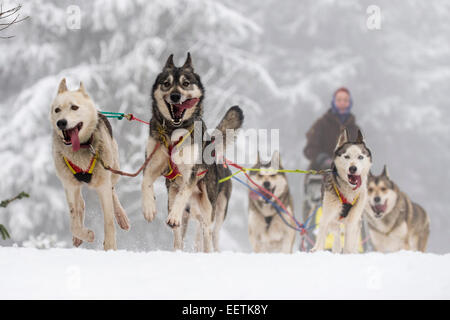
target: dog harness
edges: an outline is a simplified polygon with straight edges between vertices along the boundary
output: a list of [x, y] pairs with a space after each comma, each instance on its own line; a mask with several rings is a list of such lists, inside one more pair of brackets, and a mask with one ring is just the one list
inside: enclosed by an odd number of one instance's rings
[[193, 128], [184, 136], [181, 137], [174, 143], [169, 144], [167, 141], [164, 128], [160, 126], [158, 126], [158, 131], [163, 142], [167, 149], [168, 149], [169, 157], [168, 159], [169, 171], [167, 174], [164, 174], [164, 177], [170, 180], [175, 180], [178, 176], [182, 176], [179, 170], [177, 165], [173, 162], [172, 157], [172, 153], [173, 155], [174, 148], [183, 143], [184, 139], [193, 132]]
[[333, 183], [333, 186], [336, 193], [343, 207], [342, 206], [342, 210], [340, 214], [340, 220], [347, 217], [351, 208], [354, 206], [359, 198], [359, 194], [356, 196], [352, 202], [349, 202], [341, 192], [340, 192], [335, 183]]
[[[186, 135], [179, 138], [176, 142], [169, 145], [166, 138], [165, 134], [165, 130], [162, 126], [158, 126], [158, 131], [162, 140], [162, 141], [168, 150], [169, 156], [168, 161], [169, 171], [168, 173], [163, 175], [166, 179], [173, 180], [182, 175], [177, 166], [172, 159], [172, 155], [175, 148], [183, 143], [186, 137], [190, 135], [194, 129], [193, 127]], [[198, 173], [197, 176], [200, 176], [206, 173], [208, 171], [207, 169]]]
[[95, 167], [98, 157], [98, 153], [96, 153], [92, 158], [90, 162], [90, 164], [88, 170], [84, 170], [79, 167], [73, 163], [68, 159], [64, 156], [63, 158], [67, 166], [77, 180], [81, 182], [89, 183], [91, 180], [93, 171]]
[[164, 175], [164, 177], [170, 180], [174, 180], [175, 179], [179, 176], [181, 176], [181, 174], [176, 164], [173, 162], [172, 157], [173, 150], [177, 145], [181, 144], [184, 139], [184, 137], [180, 137], [178, 141], [174, 144], [169, 145], [167, 146], [169, 154], [168, 163], [169, 167], [169, 171], [168, 173]]

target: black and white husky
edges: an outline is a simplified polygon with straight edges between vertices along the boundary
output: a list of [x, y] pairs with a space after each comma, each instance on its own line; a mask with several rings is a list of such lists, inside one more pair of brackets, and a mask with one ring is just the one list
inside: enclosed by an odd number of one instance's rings
[[[211, 141], [202, 140], [198, 145], [193, 138], [195, 133], [194, 126], [199, 125], [202, 132], [206, 132], [206, 127], [202, 118], [203, 110], [204, 89], [199, 75], [195, 72], [189, 52], [183, 67], [176, 67], [173, 62], [173, 55], [170, 55], [162, 71], [157, 77], [152, 89], [152, 117], [150, 121], [150, 136], [147, 144], [146, 155], [153, 153], [151, 161], [145, 170], [142, 186], [142, 201], [144, 218], [149, 222], [153, 220], [156, 214], [156, 207], [153, 186], [154, 181], [161, 175], [165, 175], [168, 194], [168, 213], [167, 224], [174, 230], [174, 249], [183, 249], [183, 235], [189, 217], [194, 217], [199, 221], [200, 231], [197, 238], [197, 249], [207, 252], [218, 249], [218, 241], [219, 231], [225, 217], [231, 192], [231, 181], [218, 184], [219, 179], [231, 174], [230, 170], [215, 162], [209, 164], [197, 157], [203, 157], [206, 148], [211, 151]], [[243, 120], [243, 112], [239, 107], [235, 106], [228, 110], [217, 129], [224, 137], [227, 129], [237, 129], [241, 127]], [[155, 148], [159, 144], [159, 148]]]
[[323, 250], [325, 245], [327, 235], [331, 231], [334, 235], [333, 252], [341, 252], [340, 222], [345, 225], [345, 236], [344, 253], [358, 253], [358, 242], [360, 238], [361, 222], [362, 216], [367, 200], [367, 184], [368, 176], [372, 163], [372, 156], [370, 151], [366, 146], [361, 132], [359, 130], [356, 142], [349, 142], [347, 130], [344, 129], [340, 135], [335, 149], [332, 168], [333, 172], [328, 175], [324, 183], [323, 197], [322, 206], [323, 212], [319, 227], [319, 233], [314, 247], [311, 251]]

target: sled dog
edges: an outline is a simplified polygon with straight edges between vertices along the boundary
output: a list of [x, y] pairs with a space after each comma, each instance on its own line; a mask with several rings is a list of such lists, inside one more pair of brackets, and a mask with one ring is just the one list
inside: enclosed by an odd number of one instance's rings
[[411, 201], [409, 197], [399, 189], [399, 188], [390, 178], [385, 165], [382, 172], [378, 177], [369, 173], [368, 186], [368, 201], [366, 206], [365, 215], [369, 229], [370, 237], [375, 250], [382, 252], [390, 252], [402, 250], [424, 251], [425, 253], [430, 230], [430, 223], [426, 212], [421, 206]]
[[104, 169], [98, 162], [102, 161], [115, 168], [119, 168], [118, 146], [113, 137], [111, 125], [106, 118], [96, 110], [94, 103], [87, 93], [81, 82], [78, 90], [68, 91], [65, 78], [60, 83], [56, 97], [51, 106], [50, 118], [53, 130], [53, 158], [57, 174], [63, 185], [70, 212], [70, 227], [73, 238], [73, 245], [79, 247], [83, 241], [94, 242], [94, 231], [87, 229], [84, 225], [85, 204], [81, 193], [81, 189], [83, 185], [96, 190], [100, 199], [104, 217], [104, 250], [117, 249], [115, 231], [114, 216], [122, 229], [128, 230], [130, 225], [126, 214], [120, 203], [114, 187], [120, 177]]
[[[147, 145], [146, 154], [153, 153], [152, 159], [145, 170], [142, 185], [142, 197], [143, 213], [146, 220], [150, 222], [155, 218], [156, 208], [153, 184], [156, 179], [161, 176], [165, 176], [168, 195], [168, 216], [166, 222], [173, 229], [175, 250], [183, 249], [184, 243], [184, 236], [189, 217], [197, 218], [200, 227], [197, 231], [197, 250], [208, 252], [219, 249], [219, 232], [226, 215], [229, 200], [231, 193], [231, 180], [221, 183], [217, 181], [231, 173], [229, 169], [215, 162], [209, 164], [204, 161], [197, 161], [198, 157], [174, 157], [174, 149], [181, 155], [203, 155], [206, 148], [210, 147], [213, 142], [203, 138], [200, 144], [194, 143], [194, 125], [199, 123], [203, 133], [207, 130], [202, 117], [204, 109], [204, 89], [199, 75], [195, 73], [190, 53], [182, 67], [175, 67], [173, 60], [173, 55], [170, 55], [162, 71], [157, 77], [152, 89], [152, 116], [150, 122], [150, 134]], [[237, 105], [229, 109], [216, 129], [225, 136], [227, 129], [237, 129], [241, 127], [243, 120], [243, 112]]]
[[323, 198], [322, 205], [323, 212], [315, 245], [311, 251], [323, 250], [325, 245], [326, 237], [330, 231], [334, 234], [333, 252], [340, 253], [341, 251], [340, 223], [345, 224], [345, 241], [343, 249], [344, 253], [358, 253], [358, 241], [360, 238], [361, 222], [362, 216], [367, 200], [367, 182], [368, 176], [372, 163], [372, 156], [370, 151], [366, 146], [361, 132], [359, 130], [356, 142], [349, 142], [347, 130], [343, 129], [338, 139], [333, 158], [333, 162], [332, 166], [333, 172], [326, 177], [323, 187]]
[[[249, 193], [249, 215], [248, 222], [249, 238], [254, 252], [277, 252], [290, 253], [292, 252], [296, 231], [285, 224], [275, 208], [268, 200], [275, 201], [271, 196], [265, 195], [266, 200], [251, 190]], [[293, 214], [293, 201], [289, 190], [288, 181], [285, 173], [275, 171], [269, 169], [282, 168], [279, 156], [279, 152], [273, 152], [272, 158], [269, 163], [262, 164], [259, 155], [256, 165], [252, 168], [265, 169], [261, 171], [251, 171], [250, 176], [256, 183], [263, 187], [277, 197], [291, 214]], [[288, 223], [292, 223], [287, 215], [284, 216]]]

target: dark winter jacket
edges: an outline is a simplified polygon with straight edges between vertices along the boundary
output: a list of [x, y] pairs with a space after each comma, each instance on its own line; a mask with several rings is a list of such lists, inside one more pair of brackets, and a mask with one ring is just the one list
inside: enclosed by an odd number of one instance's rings
[[354, 115], [350, 113], [346, 120], [342, 123], [336, 113], [330, 108], [322, 117], [317, 120], [306, 134], [307, 140], [307, 144], [303, 151], [305, 155], [311, 162], [310, 167], [314, 169], [320, 169], [321, 163], [327, 158], [329, 159], [333, 157], [334, 150], [340, 133], [344, 126], [348, 129], [350, 141], [355, 141], [357, 136], [357, 132], [359, 128], [356, 124]]

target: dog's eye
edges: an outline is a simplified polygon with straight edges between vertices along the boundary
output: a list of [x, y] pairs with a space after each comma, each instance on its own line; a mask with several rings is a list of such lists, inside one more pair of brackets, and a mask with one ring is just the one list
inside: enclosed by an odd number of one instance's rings
[[185, 81], [181, 84], [185, 87], [188, 87], [190, 83], [188, 82], [190, 81]]
[[166, 88], [170, 87], [170, 81], [166, 80], [163, 84], [164, 87]]
[[369, 188], [368, 191], [370, 193], [374, 192], [373, 191], [373, 188]]
[[350, 156], [349, 155], [345, 155], [344, 158], [346, 159], [350, 159]]
[[61, 109], [60, 108], [56, 108], [54, 111], [56, 112], [54, 113], [57, 113], [61, 111]]
[[75, 111], [79, 109], [79, 107], [75, 105], [73, 105], [72, 104], [71, 109]]
[[382, 187], [381, 190], [382, 192], [386, 192], [387, 190], [387, 188], [386, 187]]
[[363, 160], [365, 158], [361, 155], [359, 155], [358, 159], [361, 160]]

